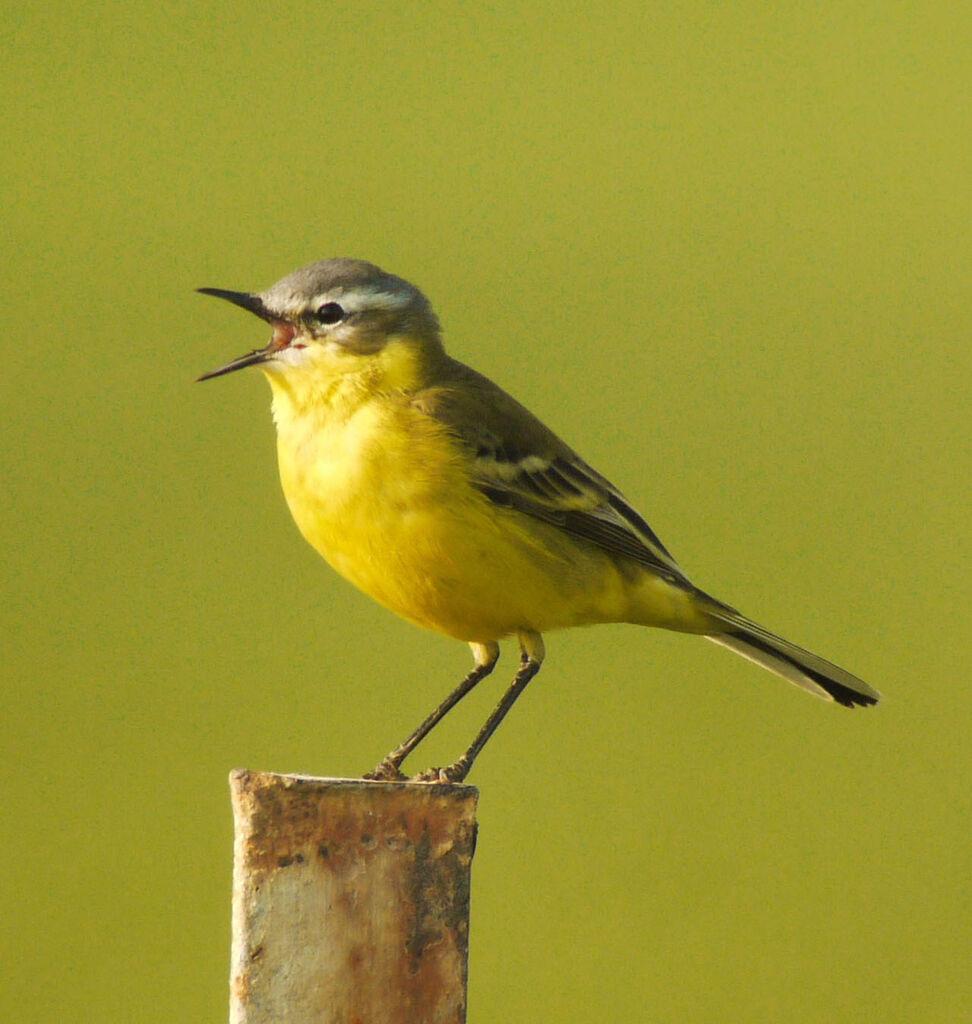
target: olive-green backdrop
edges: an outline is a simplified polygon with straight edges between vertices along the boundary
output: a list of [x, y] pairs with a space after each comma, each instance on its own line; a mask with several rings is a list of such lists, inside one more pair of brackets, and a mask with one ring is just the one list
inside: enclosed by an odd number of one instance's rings
[[[277, 487], [267, 388], [256, 371], [197, 386], [193, 377], [267, 340], [261, 324], [192, 290], [199, 285], [258, 290], [303, 263], [334, 254], [366, 257], [418, 283], [437, 304], [452, 352], [513, 390], [631, 497], [697, 582], [774, 628], [855, 670], [887, 694], [879, 709], [849, 712], [820, 702], [700, 640], [623, 626], [549, 636], [547, 666], [475, 768], [482, 822], [473, 882], [470, 1023], [639, 1021], [944, 1022], [960, 1017], [969, 905], [968, 476], [970, 214], [969, 11], [965, 3], [558, 3], [105, 2], [8, 4], [2, 20], [2, 254], [2, 880], [0, 1019], [14, 1022], [210, 1022], [226, 1015], [231, 847], [226, 771], [237, 766], [353, 776], [372, 766], [468, 669], [466, 648], [400, 622], [340, 581], [298, 537]], [[455, 757], [496, 698], [514, 661], [443, 726], [414, 767]]]

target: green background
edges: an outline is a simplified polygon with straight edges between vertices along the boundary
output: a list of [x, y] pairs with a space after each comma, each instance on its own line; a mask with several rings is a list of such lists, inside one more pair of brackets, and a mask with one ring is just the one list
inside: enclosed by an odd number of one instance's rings
[[[814, 700], [709, 643], [614, 625], [548, 637], [547, 666], [475, 768], [482, 822], [474, 873], [469, 1021], [956, 1021], [969, 936], [968, 435], [970, 217], [969, 12], [963, 3], [688, 4], [193, 3], [8, 5], [3, 30], [2, 473], [2, 1019], [10, 1021], [214, 1021], [226, 1016], [231, 856], [227, 771], [235, 766], [354, 776], [394, 745], [469, 667], [466, 648], [396, 620], [335, 576], [299, 538], [278, 490], [266, 385], [255, 372], [197, 386], [193, 377], [265, 342], [266, 330], [243, 313], [194, 294], [197, 285], [260, 290], [299, 265], [330, 255], [360, 255], [418, 283], [437, 305], [451, 351], [511, 389], [628, 494], [697, 582], [775, 629], [855, 670], [887, 694], [878, 710], [848, 712]], [[413, 766], [454, 758], [493, 704], [514, 662], [508, 649], [500, 672], [444, 724]]]

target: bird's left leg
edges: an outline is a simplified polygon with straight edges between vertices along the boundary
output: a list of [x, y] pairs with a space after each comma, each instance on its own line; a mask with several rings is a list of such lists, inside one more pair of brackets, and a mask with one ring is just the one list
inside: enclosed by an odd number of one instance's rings
[[539, 672], [545, 653], [543, 641], [539, 633], [524, 631], [519, 634], [521, 653], [520, 668], [512, 683], [466, 752], [453, 764], [444, 768], [432, 768], [414, 777], [419, 781], [462, 782], [471, 769], [474, 761], [503, 719], [532, 678]]
[[499, 657], [499, 645], [495, 642], [486, 644], [470, 643], [475, 662], [474, 667], [459, 685], [446, 698], [414, 731], [405, 741], [393, 750], [371, 771], [365, 775], [364, 779], [390, 781], [408, 778], [400, 770], [401, 763], [451, 709], [483, 679], [491, 673]]

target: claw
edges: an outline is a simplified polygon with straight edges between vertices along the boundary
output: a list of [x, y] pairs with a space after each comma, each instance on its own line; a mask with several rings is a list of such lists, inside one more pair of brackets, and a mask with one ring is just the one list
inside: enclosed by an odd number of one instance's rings
[[445, 767], [430, 768], [417, 774], [413, 777], [413, 781], [454, 784], [463, 782], [470, 768], [465, 758], [460, 758], [456, 763]]
[[363, 776], [364, 780], [381, 781], [407, 781], [407, 776], [400, 771], [399, 765], [387, 757], [374, 768]]

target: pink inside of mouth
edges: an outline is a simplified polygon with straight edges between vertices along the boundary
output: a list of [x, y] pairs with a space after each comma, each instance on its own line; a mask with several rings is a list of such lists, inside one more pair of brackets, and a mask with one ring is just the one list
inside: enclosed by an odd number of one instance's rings
[[273, 324], [274, 331], [268, 349], [271, 351], [278, 351], [288, 347], [295, 337], [296, 331], [293, 325], [282, 321], [274, 321]]

